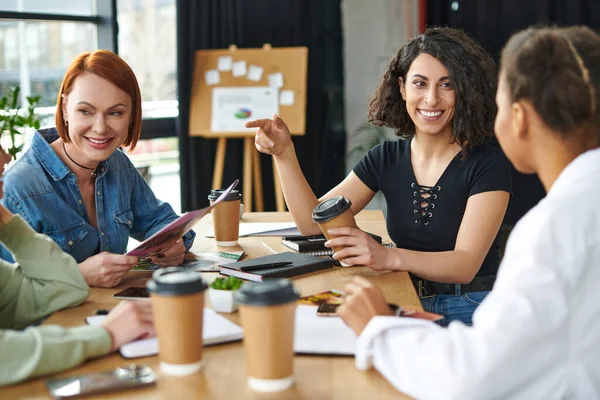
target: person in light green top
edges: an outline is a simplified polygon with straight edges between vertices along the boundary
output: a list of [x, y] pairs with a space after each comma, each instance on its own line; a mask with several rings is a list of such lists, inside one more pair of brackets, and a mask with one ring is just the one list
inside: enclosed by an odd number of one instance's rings
[[[0, 242], [14, 254], [15, 264], [0, 260], [0, 386], [18, 382], [31, 377], [52, 373], [73, 367], [88, 359], [104, 355], [116, 350], [123, 344], [140, 337], [154, 335], [151, 307], [149, 301], [121, 302], [109, 315], [101, 326], [86, 326], [67, 328], [53, 325], [26, 328], [57, 310], [81, 304], [88, 296], [90, 291], [74, 259], [64, 252], [49, 238], [36, 232], [17, 215], [13, 215], [0, 204]], [[0, 145], [0, 176], [10, 158]], [[0, 178], [0, 199], [2, 196], [2, 182]]]

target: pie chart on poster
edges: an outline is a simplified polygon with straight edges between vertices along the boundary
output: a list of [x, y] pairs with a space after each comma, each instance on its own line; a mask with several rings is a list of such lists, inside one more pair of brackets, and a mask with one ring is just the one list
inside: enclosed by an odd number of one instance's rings
[[252, 112], [250, 109], [246, 108], [241, 108], [234, 112], [234, 114], [235, 118], [240, 119], [245, 119], [249, 118], [252, 114]]

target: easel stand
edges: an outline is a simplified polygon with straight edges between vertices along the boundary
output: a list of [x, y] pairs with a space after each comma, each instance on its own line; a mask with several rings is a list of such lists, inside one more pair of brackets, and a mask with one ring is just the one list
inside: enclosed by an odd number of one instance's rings
[[[262, 67], [264, 72], [260, 81], [252, 81], [244, 77], [234, 77], [229, 73], [221, 73], [218, 87], [237, 87], [268, 86], [268, 74], [281, 73], [284, 78], [283, 89], [293, 91], [295, 100], [292, 105], [280, 106], [279, 114], [286, 122], [292, 135], [303, 135], [305, 130], [306, 92], [307, 48], [301, 47], [272, 49], [270, 45], [265, 44], [262, 49], [239, 49], [232, 45], [226, 50], [199, 50], [195, 52], [194, 79], [190, 111], [190, 135], [218, 139], [214, 166], [212, 188], [221, 188], [225, 162], [227, 139], [244, 139], [243, 182], [242, 196], [246, 211], [264, 211], [263, 190], [260, 160], [260, 155], [254, 144], [254, 132], [231, 132], [223, 133], [211, 131], [212, 105], [212, 89], [217, 86], [206, 84], [204, 72], [216, 69], [219, 57], [228, 55], [234, 61], [244, 61], [248, 64]], [[277, 211], [286, 211], [282, 188], [274, 161], [273, 162], [273, 172], [276, 206]], [[257, 207], [252, 204], [255, 198]]]
[[[254, 210], [253, 205], [252, 190], [254, 185], [254, 196], [256, 200], [256, 204], [255, 211], [264, 212], [264, 207], [260, 155], [254, 146], [254, 138], [244, 138], [244, 156], [243, 179], [244, 183], [243, 192], [244, 206], [247, 211]], [[227, 138], [223, 137], [218, 139], [212, 188], [221, 188], [224, 169], [224, 165], [226, 150]], [[276, 202], [276, 207], [277, 211], [286, 211], [282, 188], [276, 169], [275, 163], [273, 162], [274, 181]]]

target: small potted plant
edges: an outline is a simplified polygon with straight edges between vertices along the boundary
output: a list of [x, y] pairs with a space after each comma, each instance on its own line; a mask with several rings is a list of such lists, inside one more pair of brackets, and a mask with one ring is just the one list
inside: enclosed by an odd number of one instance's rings
[[234, 312], [238, 309], [239, 305], [234, 299], [234, 292], [238, 290], [244, 281], [234, 276], [230, 276], [226, 278], [218, 277], [209, 285], [209, 297], [213, 310], [220, 312], [230, 313]]

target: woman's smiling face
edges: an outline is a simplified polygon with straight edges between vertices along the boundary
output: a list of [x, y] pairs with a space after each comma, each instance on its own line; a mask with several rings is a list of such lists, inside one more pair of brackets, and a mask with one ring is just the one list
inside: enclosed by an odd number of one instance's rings
[[406, 83], [401, 77], [399, 81], [402, 97], [406, 103], [407, 111], [415, 125], [416, 132], [427, 134], [451, 133], [451, 125], [455, 108], [455, 93], [451, 83], [448, 70], [438, 59], [426, 53], [421, 53], [412, 63], [406, 75]]
[[[94, 74], [84, 73], [74, 80], [70, 93], [64, 95], [63, 112], [70, 141], [70, 149], [69, 154], [79, 163], [85, 165], [93, 165], [105, 160], [124, 143], [128, 135], [129, 126], [131, 122], [132, 100], [126, 93], [108, 81]], [[71, 146], [76, 147], [75, 151]]]

